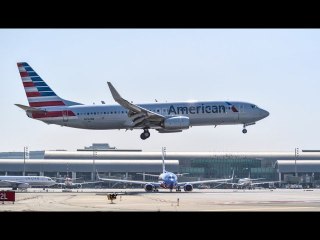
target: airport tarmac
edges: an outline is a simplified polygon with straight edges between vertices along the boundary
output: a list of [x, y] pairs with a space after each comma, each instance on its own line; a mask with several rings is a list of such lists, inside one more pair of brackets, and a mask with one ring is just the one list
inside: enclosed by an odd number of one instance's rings
[[[148, 193], [141, 189], [73, 189], [66, 192], [59, 189], [51, 189], [45, 190], [32, 188], [25, 192], [16, 191], [16, 203], [8, 202], [0, 203], [0, 211], [92, 211], [96, 212], [105, 211], [320, 211], [320, 189], [275, 189], [271, 190], [267, 189], [245, 190], [219, 189], [195, 189], [191, 192], [172, 192], [160, 189], [159, 192], [152, 193]], [[114, 193], [118, 193], [117, 197], [112, 203], [107, 197], [107, 193]]]

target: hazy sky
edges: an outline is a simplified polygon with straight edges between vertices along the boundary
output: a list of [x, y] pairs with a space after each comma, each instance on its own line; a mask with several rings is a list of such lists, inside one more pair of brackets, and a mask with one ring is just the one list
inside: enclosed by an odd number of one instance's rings
[[[0, 151], [22, 151], [24, 146], [28, 146], [30, 150], [40, 150], [61, 149], [74, 150], [96, 143], [108, 143], [119, 148], [141, 149], [145, 151], [160, 151], [162, 146], [166, 146], [169, 151], [294, 151], [295, 146], [303, 149], [320, 149], [320, 112], [317, 107], [320, 101], [320, 29], [92, 29], [0, 29], [0, 63], [2, 87], [0, 105], [2, 110], [0, 130], [1, 136]], [[213, 100], [245, 101], [253, 103], [270, 112], [270, 116], [249, 127], [246, 135], [242, 134], [242, 125], [194, 127], [181, 133], [161, 134], [151, 129], [151, 137], [144, 141], [140, 139], [141, 130], [126, 131], [122, 130], [83, 130], [51, 125], [28, 118], [24, 112], [13, 104], [28, 104], [16, 63], [25, 60], [47, 83], [60, 97], [86, 104], [99, 103], [102, 99], [108, 104], [115, 104], [107, 86], [107, 81], [111, 81], [123, 97], [135, 103], [142, 103], [158, 101]]]

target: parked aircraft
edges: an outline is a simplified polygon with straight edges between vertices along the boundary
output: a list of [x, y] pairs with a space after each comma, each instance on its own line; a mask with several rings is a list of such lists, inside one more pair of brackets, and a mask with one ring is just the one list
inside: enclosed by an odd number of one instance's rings
[[65, 188], [82, 188], [83, 185], [90, 184], [100, 183], [102, 181], [88, 182], [76, 183], [73, 181], [77, 179], [74, 179], [67, 177], [65, 178], [55, 178], [57, 179], [61, 179], [65, 182], [61, 183], [56, 183], [56, 184], [61, 186]]
[[101, 178], [97, 172], [98, 179], [102, 181], [116, 182], [125, 183], [144, 185], [144, 187], [145, 191], [149, 192], [154, 191], [158, 191], [158, 188], [170, 189], [171, 192], [174, 188], [177, 191], [181, 191], [181, 187], [182, 189], [183, 187], [184, 191], [188, 192], [193, 190], [193, 185], [199, 184], [210, 183], [217, 183], [226, 182], [232, 180], [232, 178], [226, 179], [205, 180], [199, 181], [182, 182], [178, 182], [178, 179], [177, 174], [172, 173], [165, 170], [164, 151], [164, 149], [162, 149], [162, 172], [158, 177], [158, 182], [137, 181], [133, 180], [115, 179]]
[[243, 125], [242, 133], [247, 133], [246, 127], [253, 124], [269, 115], [268, 111], [262, 109], [251, 103], [234, 101], [187, 101], [183, 102], [134, 104], [122, 98], [112, 84], [108, 82], [109, 88], [114, 99], [120, 105], [86, 105], [76, 102], [66, 100], [59, 97], [35, 71], [25, 62], [18, 62], [18, 67], [28, 100], [29, 106], [18, 104], [14, 104], [25, 111], [28, 117], [45, 122], [45, 123], [83, 129], [97, 129], [101, 130], [116, 129], [142, 129], [143, 131], [140, 137], [144, 140], [150, 137], [149, 129], [154, 129], [161, 133], [166, 133], [181, 132], [193, 126], [220, 125], [230, 125], [239, 124]]
[[255, 187], [256, 186], [266, 184], [273, 184], [278, 182], [280, 181], [272, 181], [256, 182], [258, 180], [262, 180], [265, 178], [254, 178], [256, 179], [250, 178], [250, 172], [248, 178], [240, 178], [237, 183], [231, 183], [233, 188], [236, 187], [236, 188], [247, 189], [254, 189]]
[[17, 190], [17, 188], [22, 189], [26, 189], [32, 187], [46, 187], [51, 186], [56, 184], [56, 182], [49, 177], [41, 176], [0, 176], [0, 187], [12, 187], [13, 190]]

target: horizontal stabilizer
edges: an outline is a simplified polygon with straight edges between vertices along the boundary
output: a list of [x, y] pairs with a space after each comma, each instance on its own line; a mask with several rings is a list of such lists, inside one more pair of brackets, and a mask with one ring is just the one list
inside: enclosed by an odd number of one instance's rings
[[45, 112], [47, 111], [36, 108], [23, 105], [19, 104], [15, 104], [16, 106], [24, 110], [24, 111], [37, 112]]

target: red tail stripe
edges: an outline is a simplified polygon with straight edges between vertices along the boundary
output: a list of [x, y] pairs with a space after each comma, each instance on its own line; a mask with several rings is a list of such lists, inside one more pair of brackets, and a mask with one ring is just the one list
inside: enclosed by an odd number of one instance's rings
[[23, 86], [26, 87], [35, 87], [34, 83], [32, 82], [23, 82]]
[[28, 77], [28, 75], [29, 77], [28, 72], [20, 72], [20, 76], [23, 77]]
[[31, 107], [36, 107], [51, 106], [64, 106], [65, 104], [61, 101], [49, 101], [47, 102], [31, 102], [29, 103]]
[[27, 97], [37, 97], [42, 95], [38, 92], [26, 92]]

